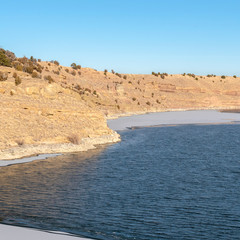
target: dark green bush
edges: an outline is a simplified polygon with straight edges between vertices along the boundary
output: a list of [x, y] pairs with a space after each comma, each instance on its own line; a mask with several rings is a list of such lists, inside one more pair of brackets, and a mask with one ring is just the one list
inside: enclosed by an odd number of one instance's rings
[[224, 79], [227, 77], [223, 75], [222, 74], [221, 78]]
[[72, 63], [71, 66], [73, 69], [77, 69], [77, 67], [76, 63]]
[[11, 61], [9, 57], [7, 57], [6, 52], [5, 50], [1, 49], [0, 50], [0, 66], [12, 67], [11, 66]]

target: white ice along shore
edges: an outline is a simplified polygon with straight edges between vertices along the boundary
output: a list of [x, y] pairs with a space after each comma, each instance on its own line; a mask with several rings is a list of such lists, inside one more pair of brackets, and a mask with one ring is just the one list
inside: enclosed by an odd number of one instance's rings
[[61, 155], [62, 154], [40, 154], [40, 155], [28, 157], [23, 158], [19, 159], [9, 160], [0, 160], [0, 167], [8, 166], [16, 164], [18, 164], [30, 162], [37, 160], [42, 160], [46, 159], [50, 157], [53, 157]]
[[89, 238], [84, 238], [72, 236], [72, 235], [61, 232], [50, 232], [33, 229], [29, 228], [13, 226], [2, 224], [0, 224], [0, 239], [3, 240], [89, 240]]
[[216, 110], [193, 110], [191, 111], [176, 111], [166, 112], [152, 113], [140, 115], [136, 115], [124, 117], [121, 117], [117, 119], [112, 119], [108, 120], [108, 126], [112, 129], [116, 131], [125, 130], [132, 127], [142, 127], [162, 125], [169, 125], [192, 124], [218, 124], [233, 123], [240, 122], [240, 113], [232, 113], [220, 112]]

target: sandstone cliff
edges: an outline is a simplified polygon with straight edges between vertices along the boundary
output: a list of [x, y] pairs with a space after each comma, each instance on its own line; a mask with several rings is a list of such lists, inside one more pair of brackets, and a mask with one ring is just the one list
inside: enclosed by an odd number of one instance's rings
[[53, 62], [38, 62], [36, 71], [25, 71], [21, 68], [26, 66], [26, 62], [16, 62], [15, 58], [11, 66], [0, 66], [0, 97], [1, 101], [0, 110], [0, 148], [3, 153], [7, 149], [32, 144], [39, 144], [74, 143], [74, 138], [78, 143], [85, 139], [96, 139], [102, 136], [113, 136], [104, 142], [118, 141], [117, 135], [107, 127], [106, 118], [132, 113], [152, 112], [179, 109], [240, 108], [240, 78], [213, 76], [208, 76], [156, 74], [143, 75], [127, 74], [123, 75], [105, 71], [99, 71], [88, 68], [65, 67]]

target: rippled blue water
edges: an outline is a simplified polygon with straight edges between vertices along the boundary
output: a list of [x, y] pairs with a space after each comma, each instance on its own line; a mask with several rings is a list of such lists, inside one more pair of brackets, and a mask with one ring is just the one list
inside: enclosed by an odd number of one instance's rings
[[69, 232], [78, 235], [99, 239], [240, 239], [240, 125], [225, 125], [191, 126], [184, 126], [153, 128], [147, 128], [122, 132], [122, 142], [104, 147], [85, 153], [67, 155], [41, 161], [0, 168], [0, 218], [4, 223]]

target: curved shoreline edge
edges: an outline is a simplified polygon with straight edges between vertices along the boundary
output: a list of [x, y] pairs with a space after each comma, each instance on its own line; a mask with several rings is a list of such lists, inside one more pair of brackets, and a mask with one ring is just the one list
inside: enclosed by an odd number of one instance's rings
[[116, 132], [111, 133], [113, 134], [107, 135], [103, 135], [98, 137], [90, 138], [86, 138], [82, 139], [80, 144], [64, 143], [53, 144], [25, 145], [8, 149], [3, 149], [0, 153], [0, 167], [14, 164], [18, 163], [31, 162], [29, 161], [39, 160], [51, 157], [65, 153], [78, 152], [85, 151], [96, 148], [95, 146], [98, 145], [110, 143], [114, 143], [120, 141], [120, 135]]
[[[232, 123], [240, 121], [240, 114], [232, 113], [222, 113], [216, 110], [189, 110], [179, 111], [175, 110], [170, 112], [144, 113], [137, 115], [126, 116], [108, 120], [108, 126], [115, 131], [125, 130], [130, 127], [146, 127], [162, 125], [167, 126], [173, 124], [181, 125], [182, 124], [217, 124], [215, 123], [223, 124]], [[10, 159], [16, 158], [16, 156], [27, 156], [35, 154], [35, 156], [19, 159], [11, 160], [0, 160], [0, 161], [0, 166], [5, 166], [49, 158], [68, 152], [86, 151], [95, 148], [95, 145], [101, 144], [112, 143], [120, 141], [119, 133], [115, 132], [112, 134], [94, 138], [84, 139], [81, 145], [67, 144], [38, 145], [32, 146], [24, 146], [13, 149], [8, 149], [0, 152], [0, 159], [5, 155]], [[85, 238], [74, 236], [59, 232], [50, 232], [42, 230], [3, 224], [0, 224], [0, 228], [1, 236], [7, 239], [12, 240], [20, 237], [22, 239], [31, 239], [40, 240], [44, 239], [53, 240], [68, 240], [73, 239], [86, 240], [90, 238]], [[160, 114], [162, 118], [158, 118]]]
[[97, 145], [112, 143], [115, 143], [121, 141], [120, 135], [116, 132], [119, 131], [143, 127], [168, 126], [187, 124], [223, 124], [240, 123], [240, 114], [229, 112], [220, 112], [219, 109], [179, 109], [172, 109], [162, 112], [150, 112], [152, 113], [144, 112], [128, 113], [121, 115], [108, 117], [107, 121], [108, 127], [113, 130], [113, 133], [109, 135], [104, 135], [91, 138], [84, 138], [80, 144], [78, 145], [70, 143], [43, 144], [33, 145], [25, 145], [7, 149], [0, 150], [0, 167], [34, 161], [37, 160], [42, 160], [50, 157], [54, 157], [61, 154], [85, 151], [96, 148]]

